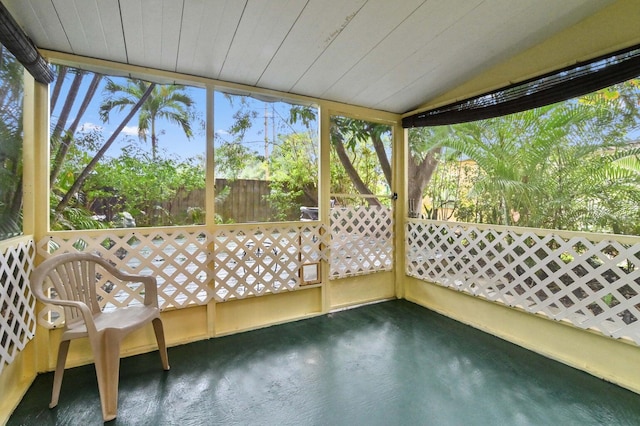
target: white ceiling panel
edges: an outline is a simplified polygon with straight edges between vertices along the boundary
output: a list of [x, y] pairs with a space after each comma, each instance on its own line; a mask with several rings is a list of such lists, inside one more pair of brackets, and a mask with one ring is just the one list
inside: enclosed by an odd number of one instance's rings
[[[379, 105], [388, 100], [408, 85], [413, 86], [416, 81], [422, 80], [425, 87], [442, 93], [460, 82], [462, 76], [478, 72], [493, 64], [496, 55], [494, 35], [501, 28], [510, 23], [517, 25], [525, 18], [520, 8], [525, 4], [521, 1], [507, 0], [494, 0], [481, 2], [470, 8], [454, 22], [448, 25], [434, 37], [430, 38], [428, 42], [424, 43], [409, 57], [393, 64], [392, 68], [371, 85], [353, 97], [356, 103], [372, 97], [372, 86], [377, 88], [376, 98]], [[443, 63], [469, 64], [469, 66], [447, 67], [450, 86], [443, 86], [442, 82], [423, 77], [431, 74]], [[510, 46], [521, 43], [520, 37], [529, 36], [522, 31], [499, 44], [506, 57]], [[490, 26], [485, 24], [499, 10], [503, 10], [503, 19]], [[410, 109], [418, 105], [410, 103], [412, 99], [408, 97], [403, 100], [406, 109]], [[478, 49], [475, 40], [483, 40], [483, 49]], [[395, 83], [400, 80], [406, 82], [405, 87], [400, 87]], [[463, 34], [459, 33], [464, 28]]]
[[[395, 75], [399, 72], [415, 72], [407, 62], [412, 56], [425, 49], [426, 45], [442, 43], [443, 32], [456, 28], [455, 24], [464, 16], [470, 14], [483, 0], [450, 0], [446, 2], [426, 2], [416, 10], [372, 51], [367, 53], [349, 72], [335, 82], [322, 96], [331, 98], [335, 97], [342, 101], [351, 103], [363, 92], [375, 85], [388, 75]], [[434, 67], [443, 59], [436, 56], [427, 54], [423, 57], [427, 63], [427, 70]], [[456, 14], [446, 13], [447, 10], [456, 10]], [[402, 81], [406, 76], [398, 76], [397, 81]], [[453, 49], [454, 45], [447, 48]], [[368, 76], [363, 78], [357, 76]]]
[[3, 0], [4, 4], [38, 47], [46, 49], [221, 80], [397, 112], [404, 113], [473, 78], [482, 72], [557, 34], [613, 3], [629, 5], [640, 0], [254, 0]]
[[55, 8], [55, 14], [61, 22], [74, 54], [93, 57], [122, 62], [127, 60], [123, 50], [124, 44], [120, 14], [117, 0], [52, 0]]
[[[382, 110], [401, 101], [403, 110], [411, 110], [424, 102], [424, 96], [432, 98], [453, 88], [464, 81], [513, 55], [520, 50], [532, 47], [560, 29], [581, 20], [584, 16], [580, 13], [574, 13], [569, 16], [561, 16], [560, 10], [570, 5], [577, 9], [585, 3], [581, 0], [569, 0], [542, 8], [525, 0], [492, 0], [482, 2], [462, 16], [453, 24], [425, 43], [406, 60], [394, 62], [392, 69], [383, 74], [366, 89], [351, 98], [352, 103], [374, 105]], [[502, 19], [498, 20], [494, 18], [499, 11]], [[398, 85], [397, 81], [402, 81], [403, 85]], [[421, 91], [419, 97], [415, 90]], [[567, 22], [568, 18], [576, 21]], [[487, 25], [491, 20], [493, 25]]]
[[364, 4], [366, 0], [326, 0], [322, 1], [309, 1], [298, 19], [256, 85], [267, 86], [277, 90], [290, 91], [298, 80], [314, 63], [318, 58], [346, 27]]
[[[410, 0], [399, 2], [392, 2], [385, 0], [369, 0], [353, 18], [345, 29], [337, 36], [335, 41], [324, 50], [313, 65], [293, 86], [292, 91], [302, 93], [325, 93], [337, 81], [351, 70], [364, 57], [368, 55], [392, 32], [413, 14], [426, 0]], [[366, 84], [368, 74], [362, 76], [362, 83]], [[384, 61], [384, 57], [379, 58]]]
[[182, 26], [178, 59], [180, 71], [189, 74], [197, 75], [214, 78], [218, 78], [247, 2], [235, 0], [187, 0], [184, 7], [183, 20], [186, 24]]
[[219, 78], [223, 80], [229, 80], [250, 85], [255, 85], [269, 64], [298, 18], [307, 1], [303, 0], [282, 0], [272, 1], [254, 0], [247, 3], [234, 38], [224, 62]]
[[172, 0], [128, 0], [120, 2], [121, 13], [128, 60], [129, 63], [158, 69], [176, 71], [180, 33], [182, 25], [183, 2]]

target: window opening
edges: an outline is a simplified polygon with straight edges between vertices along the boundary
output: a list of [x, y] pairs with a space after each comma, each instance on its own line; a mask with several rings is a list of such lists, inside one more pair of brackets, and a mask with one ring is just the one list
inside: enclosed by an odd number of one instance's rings
[[318, 190], [318, 141], [317, 108], [298, 105], [281, 100], [234, 94], [217, 91], [215, 95], [215, 147], [216, 223], [276, 222], [318, 219], [310, 211], [317, 210]]
[[0, 239], [7, 239], [22, 234], [22, 211], [23, 199], [22, 178], [23, 162], [22, 157], [23, 135], [23, 67], [16, 59], [4, 46], [0, 45], [0, 85], [2, 89], [2, 97], [0, 101]]
[[392, 182], [391, 158], [392, 152], [392, 130], [390, 126], [342, 116], [332, 116], [330, 124], [331, 150], [331, 207], [330, 211], [331, 227], [331, 247], [330, 278], [338, 278], [369, 273], [391, 269], [393, 244], [392, 220], [393, 196], [391, 188]]
[[56, 69], [56, 78], [51, 93], [51, 133], [50, 144], [51, 166], [51, 230], [111, 228], [203, 224], [205, 215], [204, 134], [205, 89], [175, 84], [160, 84], [138, 79], [104, 75], [89, 71], [58, 65]]

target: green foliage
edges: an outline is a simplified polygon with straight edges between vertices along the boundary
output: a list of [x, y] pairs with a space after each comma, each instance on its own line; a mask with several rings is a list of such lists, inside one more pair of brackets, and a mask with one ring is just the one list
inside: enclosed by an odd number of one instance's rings
[[[250, 97], [225, 94], [226, 98], [234, 109], [232, 125], [226, 130], [226, 137], [216, 133], [216, 145], [215, 156], [216, 178], [268, 180], [270, 190], [265, 199], [271, 212], [268, 220], [296, 220], [300, 215], [300, 205], [317, 205], [318, 157], [318, 146], [315, 125], [317, 112], [313, 108], [294, 105], [283, 102], [267, 103]], [[255, 133], [264, 135], [265, 154], [261, 155], [249, 148], [250, 144], [258, 143], [262, 145], [263, 141], [245, 141], [248, 130], [253, 129]], [[299, 126], [298, 120], [304, 124]]]
[[137, 226], [158, 226], [175, 224], [173, 219], [161, 203], [172, 200], [179, 190], [189, 191], [196, 188], [204, 188], [204, 170], [201, 160], [194, 159], [180, 160], [170, 156], [158, 155], [155, 159], [146, 152], [138, 147], [131, 145], [123, 149], [121, 156], [106, 159], [104, 163], [97, 166], [94, 175], [87, 179], [84, 190], [88, 197], [93, 200], [109, 195], [118, 197], [115, 206], [116, 211], [127, 211], [134, 217]]
[[424, 127], [414, 128], [409, 131], [408, 140], [409, 151], [410, 157], [414, 159], [415, 162], [419, 162], [423, 160], [431, 150], [443, 146], [447, 147], [451, 131], [451, 126], [438, 126], [434, 127]]
[[233, 179], [246, 178], [257, 178], [264, 177], [264, 167], [262, 167], [262, 159], [258, 157], [256, 153], [245, 146], [237, 142], [225, 142], [221, 143], [216, 149], [215, 154], [215, 159], [216, 177], [221, 178]]
[[[331, 161], [331, 192], [371, 195], [389, 193], [391, 185], [391, 129], [388, 125], [347, 117], [334, 115], [330, 117]], [[310, 107], [297, 107], [291, 109], [290, 118], [291, 123], [302, 122], [306, 127], [310, 121], [316, 118], [317, 111]], [[373, 198], [368, 201], [380, 205], [380, 200]]]
[[189, 224], [205, 224], [205, 210], [201, 207], [187, 207], [187, 215]]
[[[276, 211], [276, 219], [293, 218], [299, 215], [300, 200], [306, 199], [308, 204], [317, 205], [317, 133], [313, 127], [317, 122], [317, 109], [310, 106], [290, 105], [288, 117], [283, 123], [283, 131], [272, 146], [267, 165], [269, 171], [268, 178], [271, 183], [271, 192], [268, 199]], [[342, 116], [332, 116], [330, 120], [331, 154], [331, 193], [369, 194], [390, 194], [391, 172], [390, 160], [391, 152], [391, 130], [390, 126]], [[234, 142], [222, 142], [216, 150], [216, 176], [242, 177], [237, 170], [250, 170], [259, 156], [242, 145], [246, 131], [255, 124], [259, 116], [248, 97], [225, 95], [230, 102], [239, 104], [233, 116], [235, 122], [228, 130]], [[270, 111], [265, 106], [265, 125], [267, 112], [278, 115], [277, 110]], [[374, 198], [370, 200], [378, 205], [381, 201]], [[299, 129], [301, 124], [309, 133]]]
[[94, 218], [92, 212], [80, 205], [66, 207], [61, 213], [56, 212], [54, 208], [51, 209], [51, 230], [55, 231], [62, 230], [97, 229], [103, 229], [107, 227], [106, 224]]
[[19, 62], [0, 44], [0, 239], [5, 239], [22, 233], [22, 130], [23, 110], [22, 106], [23, 86], [23, 69]]
[[267, 198], [275, 213], [274, 220], [296, 220], [300, 214], [299, 206], [303, 199], [307, 199], [310, 205], [317, 206], [318, 161], [316, 137], [309, 133], [295, 133], [280, 137], [279, 143], [275, 145], [270, 158], [270, 193]]
[[468, 176], [472, 171], [468, 164], [462, 161], [458, 161], [458, 156], [454, 152], [445, 150], [442, 154], [436, 155], [439, 172], [432, 176], [430, 183], [426, 189], [425, 194], [429, 202], [422, 205], [427, 218], [438, 220], [449, 220], [455, 212], [459, 218], [465, 215], [464, 208], [461, 204], [461, 194], [468, 194], [470, 187], [463, 180], [463, 176]]
[[[347, 193], [368, 195], [389, 194], [391, 185], [391, 167], [390, 163], [391, 149], [391, 128], [387, 125], [379, 124], [362, 120], [338, 116], [332, 116], [330, 129], [331, 137], [331, 163], [337, 165], [331, 169], [331, 192], [338, 193], [342, 189]], [[368, 204], [380, 205], [381, 201], [376, 197], [366, 199]], [[342, 175], [349, 178], [343, 180]], [[346, 201], [337, 199], [339, 203]]]
[[[378, 157], [371, 143], [370, 139], [366, 138], [363, 133], [352, 135], [346, 132], [348, 141], [345, 145], [350, 163], [357, 173], [359, 178], [369, 190], [373, 194], [386, 194], [390, 192], [390, 186], [381, 169], [380, 162]], [[345, 193], [356, 194], [360, 193], [349, 173], [349, 166], [344, 164], [339, 158], [335, 145], [333, 145], [330, 152], [331, 164], [331, 193]], [[387, 146], [390, 146], [390, 138], [386, 138]], [[343, 129], [339, 131], [348, 131], [348, 129]]]
[[311, 129], [317, 121], [317, 111], [315, 108], [304, 106], [293, 105], [290, 109], [290, 113], [289, 120], [290, 123], [302, 123], [307, 129]]
[[50, 200], [52, 204], [51, 228], [55, 230], [66, 229], [85, 229], [104, 228], [105, 224], [92, 218], [95, 204], [108, 204], [113, 213], [128, 212], [133, 215], [137, 226], [176, 224], [176, 218], [172, 218], [162, 204], [171, 201], [179, 190], [188, 191], [204, 187], [204, 161], [201, 157], [182, 160], [169, 156], [160, 156], [154, 160], [147, 152], [133, 144], [125, 147], [119, 157], [107, 158], [96, 166], [95, 170], [86, 180], [81, 192], [74, 198], [71, 206], [59, 213], [55, 213], [55, 206], [62, 195], [67, 192], [75, 180], [76, 176], [91, 159], [90, 149], [100, 144], [103, 137], [100, 132], [89, 132], [80, 136], [69, 152], [53, 188]]
[[[637, 81], [636, 80], [582, 98], [503, 117], [451, 126], [450, 132], [437, 143], [457, 153], [456, 158], [444, 161], [427, 192], [436, 205], [444, 182], [449, 182], [446, 191], [457, 193], [454, 215], [459, 220], [546, 228], [638, 234], [640, 228], [640, 214], [637, 207], [640, 200], [640, 174], [637, 145], [629, 144], [628, 137], [639, 129], [638, 107], [640, 98]], [[475, 170], [463, 172], [454, 168], [462, 160], [470, 160]], [[418, 139], [425, 150], [430, 147]]]
[[[171, 224], [186, 221], [188, 217], [172, 218], [168, 207], [177, 192], [204, 187], [204, 159], [189, 159], [163, 158], [157, 147], [160, 136], [166, 132], [159, 125], [165, 123], [179, 126], [187, 138], [193, 137], [192, 123], [198, 121], [198, 115], [193, 109], [193, 101], [183, 85], [159, 85], [135, 79], [116, 79], [104, 78], [104, 96], [99, 108], [100, 117], [106, 122], [118, 112], [127, 112], [114, 133], [108, 136], [101, 130], [76, 129], [73, 125], [58, 137], [52, 137], [52, 146], [61, 145], [62, 139], [67, 140], [68, 151], [64, 152], [61, 158], [52, 159], [52, 169], [59, 163], [59, 173], [54, 174], [50, 199], [53, 209], [51, 221], [52, 229], [75, 229], [92, 228], [105, 226], [92, 219], [96, 211], [104, 213], [109, 217], [126, 212], [134, 214], [137, 226]], [[140, 141], [151, 139], [151, 156], [132, 145], [124, 148], [121, 156], [112, 159], [105, 155], [123, 128], [136, 115]], [[89, 105], [91, 89], [70, 85], [63, 109], [66, 118], [79, 91], [86, 90], [83, 105]], [[97, 88], [102, 79], [92, 79], [93, 89]], [[54, 89], [58, 92], [63, 85], [61, 79]], [[79, 112], [73, 123], [77, 123], [82, 113]], [[66, 125], [63, 121], [56, 129]], [[70, 71], [78, 75], [84, 72]]]

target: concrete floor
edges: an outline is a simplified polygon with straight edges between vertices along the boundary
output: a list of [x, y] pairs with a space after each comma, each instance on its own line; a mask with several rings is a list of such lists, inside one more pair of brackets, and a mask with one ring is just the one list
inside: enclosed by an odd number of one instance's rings
[[[640, 396], [461, 324], [408, 302], [399, 300], [386, 302], [251, 332], [169, 348], [170, 372], [162, 372], [158, 352], [122, 359], [118, 418], [111, 423], [126, 425], [561, 425], [640, 425]], [[66, 370], [59, 406], [48, 410], [52, 379], [51, 372], [38, 377], [9, 421], [8, 425], [98, 424], [102, 421], [94, 369], [92, 365]]]

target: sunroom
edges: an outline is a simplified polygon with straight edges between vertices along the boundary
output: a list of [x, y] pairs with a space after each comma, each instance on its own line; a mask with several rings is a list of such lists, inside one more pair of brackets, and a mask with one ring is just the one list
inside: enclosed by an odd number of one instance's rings
[[[452, 160], [458, 174], [447, 173], [442, 147], [410, 133], [429, 128], [431, 137], [453, 122], [468, 122], [558, 102], [628, 81], [635, 98], [607, 92], [600, 97], [638, 100], [640, 2], [638, 0], [387, 1], [3, 0], [3, 137], [19, 135], [19, 148], [3, 141], [0, 315], [0, 423], [102, 422], [95, 381], [75, 393], [91, 392], [94, 407], [82, 403], [83, 394], [74, 396], [74, 379], [91, 374], [93, 360], [87, 341], [71, 343], [59, 407], [24, 415], [42, 378], [54, 371], [65, 318], [62, 310], [37, 302], [29, 286], [32, 270], [45, 259], [67, 252], [89, 252], [110, 260], [122, 271], [155, 276], [172, 371], [146, 369], [158, 346], [150, 328], [135, 332], [124, 341], [118, 422], [139, 424], [200, 423], [210, 414], [212, 424], [483, 424], [483, 421], [541, 424], [564, 418], [548, 414], [550, 395], [567, 390], [541, 387], [524, 397], [529, 408], [502, 407], [509, 416], [478, 415], [470, 404], [451, 417], [429, 416], [397, 395], [421, 391], [416, 386], [424, 366], [407, 362], [412, 355], [385, 356], [392, 348], [410, 346], [434, 360], [453, 356], [429, 353], [451, 335], [469, 342], [490, 340], [484, 356], [510, 363], [505, 368], [516, 371], [519, 362], [555, 371], [556, 364], [594, 380], [578, 391], [590, 401], [594, 394], [622, 395], [625, 406], [607, 416], [586, 419], [624, 423], [638, 414], [629, 407], [640, 406], [640, 239], [634, 198], [584, 201], [595, 211], [611, 205], [606, 226], [569, 213], [548, 212], [554, 220], [527, 223], [533, 212], [506, 203], [507, 197], [485, 198], [488, 208], [504, 221], [474, 220], [482, 216], [478, 207], [465, 217], [450, 189], [428, 187], [429, 182], [458, 181], [457, 195], [470, 179], [467, 153]], [[203, 415], [174, 409], [171, 415], [142, 418], [135, 413], [145, 402], [140, 369], [160, 389], [178, 367], [201, 369], [193, 353], [212, 350], [190, 345], [216, 344], [220, 383], [247, 379], [257, 394], [292, 403], [267, 407], [246, 402], [238, 392]], [[617, 110], [602, 108], [618, 126], [597, 123], [624, 143], [625, 176], [638, 186], [637, 143], [639, 105], [617, 121]], [[142, 303], [142, 287], [125, 286], [105, 277], [97, 289], [105, 310]], [[404, 390], [376, 389], [395, 409], [354, 394], [384, 383], [370, 378], [379, 368], [412, 384]], [[342, 394], [344, 399], [363, 399], [362, 411], [342, 411], [333, 404], [312, 411], [295, 405], [313, 399], [308, 394]], [[341, 344], [325, 351], [294, 346], [282, 355], [267, 353], [276, 341], [306, 341], [316, 335]], [[481, 389], [476, 372], [461, 367], [441, 373], [464, 390]], [[402, 329], [400, 317], [415, 326], [423, 321], [431, 342], [412, 328], [412, 342], [370, 331]], [[274, 361], [251, 367], [240, 377], [230, 365], [247, 355]], [[193, 377], [180, 392], [189, 399], [190, 387], [203, 389], [192, 399], [201, 405], [208, 386]], [[502, 385], [537, 372], [525, 369], [506, 376]], [[434, 384], [422, 390], [440, 402], [439, 389]], [[599, 145], [599, 152], [618, 154], [618, 145]], [[580, 407], [571, 414], [574, 424], [584, 420]], [[591, 98], [573, 104], [603, 106]], [[588, 184], [572, 176], [568, 187]], [[450, 143], [451, 152], [465, 152], [460, 144]], [[290, 379], [287, 394], [275, 388]], [[347, 369], [338, 361], [351, 352]], [[498, 166], [518, 160], [503, 156]]]

